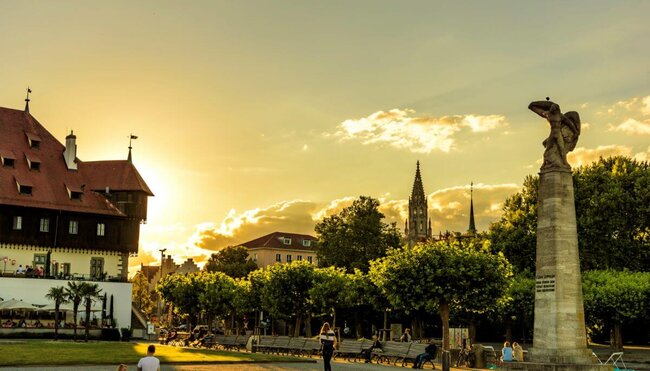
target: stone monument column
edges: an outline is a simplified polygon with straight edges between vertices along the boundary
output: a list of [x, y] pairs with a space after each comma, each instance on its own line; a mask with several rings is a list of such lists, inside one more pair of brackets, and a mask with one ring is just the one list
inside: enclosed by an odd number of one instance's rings
[[543, 143], [545, 147], [544, 160], [540, 173], [536, 257], [536, 276], [533, 347], [530, 351], [530, 360], [534, 362], [565, 365], [570, 369], [588, 369], [593, 363], [591, 353], [587, 347], [576, 223], [574, 193], [571, 168], [566, 159], [567, 153], [575, 148], [580, 131], [580, 119], [576, 112], [561, 113], [559, 106], [548, 100], [530, 103], [529, 109], [548, 120], [551, 127], [551, 134]]

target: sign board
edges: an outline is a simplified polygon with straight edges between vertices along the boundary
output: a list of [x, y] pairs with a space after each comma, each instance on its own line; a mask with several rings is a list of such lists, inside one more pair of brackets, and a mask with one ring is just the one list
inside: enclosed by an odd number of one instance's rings
[[149, 322], [147, 322], [147, 333], [148, 335], [152, 335], [155, 334], [155, 327], [153, 323]]

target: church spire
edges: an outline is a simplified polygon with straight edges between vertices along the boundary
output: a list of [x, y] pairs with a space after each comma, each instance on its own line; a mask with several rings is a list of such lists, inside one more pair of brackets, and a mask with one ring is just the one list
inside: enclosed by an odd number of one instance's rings
[[138, 137], [132, 134], [130, 134], [130, 138], [129, 145], [128, 149], [129, 149], [127, 160], [130, 164], [132, 161], [132, 140], [137, 139]]
[[476, 233], [475, 221], [474, 217], [473, 196], [473, 182], [471, 182], [470, 189], [470, 217], [469, 224], [468, 233], [472, 235]]
[[406, 239], [411, 246], [418, 242], [425, 240], [431, 237], [431, 232], [430, 221], [428, 218], [428, 212], [427, 199], [424, 190], [421, 174], [419, 161], [416, 162], [416, 172], [413, 184], [412, 193], [409, 199], [409, 205], [408, 218], [405, 224]]

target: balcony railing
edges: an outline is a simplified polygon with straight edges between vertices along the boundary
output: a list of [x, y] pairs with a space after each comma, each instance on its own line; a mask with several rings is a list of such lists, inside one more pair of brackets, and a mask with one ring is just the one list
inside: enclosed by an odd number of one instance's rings
[[15, 271], [5, 270], [2, 274], [3, 277], [8, 277], [32, 279], [49, 279], [72, 280], [86, 281], [103, 282], [128, 282], [128, 278], [120, 276], [112, 276], [105, 273], [99, 277], [88, 274], [75, 273], [67, 274], [60, 273], [56, 275], [51, 275], [47, 276], [44, 274], [40, 275], [35, 272], [27, 273], [19, 273]]

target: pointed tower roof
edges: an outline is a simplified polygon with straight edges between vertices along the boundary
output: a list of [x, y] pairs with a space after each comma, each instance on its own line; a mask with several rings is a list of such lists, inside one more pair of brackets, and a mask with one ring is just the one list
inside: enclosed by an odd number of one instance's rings
[[422, 199], [424, 199], [424, 190], [422, 181], [421, 177], [419, 159], [417, 162], [416, 168], [416, 172], [413, 186], [411, 198], [413, 199], [417, 195], [422, 196]]
[[475, 234], [476, 232], [473, 203], [473, 182], [471, 182], [470, 189], [470, 216], [468, 232], [471, 234]]

